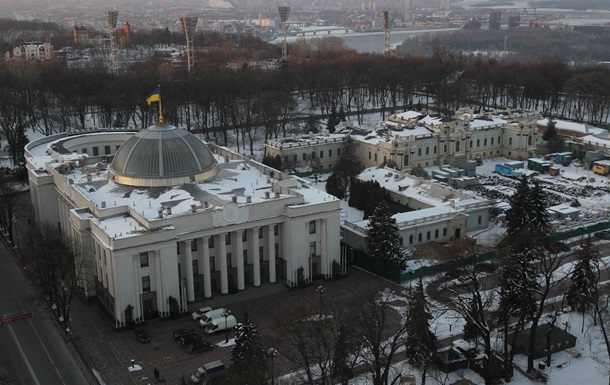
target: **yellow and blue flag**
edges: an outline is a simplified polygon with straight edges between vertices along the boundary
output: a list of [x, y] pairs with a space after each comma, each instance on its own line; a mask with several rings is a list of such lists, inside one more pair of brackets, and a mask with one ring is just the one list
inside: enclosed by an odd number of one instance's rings
[[152, 102], [159, 102], [160, 100], [160, 90], [158, 86], [151, 94], [150, 93], [146, 100], [149, 106]]

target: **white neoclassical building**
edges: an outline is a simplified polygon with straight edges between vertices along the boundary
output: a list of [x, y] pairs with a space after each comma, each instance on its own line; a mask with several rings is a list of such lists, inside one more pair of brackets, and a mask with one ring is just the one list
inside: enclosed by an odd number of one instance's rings
[[95, 296], [115, 321], [115, 327], [170, 312], [170, 297], [176, 299], [181, 309], [186, 310], [187, 303], [242, 290], [254, 290], [264, 282], [284, 281], [289, 286], [345, 272], [340, 257], [339, 234], [340, 205], [336, 198], [309, 185], [304, 181], [245, 158], [224, 148], [205, 143], [186, 131], [162, 123], [140, 131], [101, 130], [60, 134], [36, 140], [25, 146], [32, 204], [37, 224], [55, 226], [76, 245], [87, 266], [85, 290], [88, 296]]

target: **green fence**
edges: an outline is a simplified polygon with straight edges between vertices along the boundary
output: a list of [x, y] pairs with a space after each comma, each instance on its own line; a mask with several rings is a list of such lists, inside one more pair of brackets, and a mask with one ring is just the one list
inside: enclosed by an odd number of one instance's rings
[[[411, 281], [411, 280], [448, 271], [456, 268], [463, 264], [464, 260], [453, 260], [429, 266], [425, 266], [415, 270], [406, 272], [401, 272], [397, 266], [389, 264], [379, 265], [374, 263], [367, 254], [360, 250], [352, 249], [352, 263], [356, 266], [387, 279], [398, 283]], [[600, 222], [587, 226], [565, 232], [555, 234], [548, 237], [544, 243], [551, 243], [565, 240], [570, 238], [582, 236], [604, 230], [610, 229], [610, 221], [605, 222]], [[497, 254], [497, 250], [493, 250], [485, 253], [479, 254], [475, 257], [475, 263], [480, 263], [492, 260]]]

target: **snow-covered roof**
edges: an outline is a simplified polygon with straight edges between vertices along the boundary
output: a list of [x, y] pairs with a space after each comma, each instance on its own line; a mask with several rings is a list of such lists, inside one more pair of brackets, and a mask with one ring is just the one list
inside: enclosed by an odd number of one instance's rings
[[[578, 134], [593, 135], [602, 133], [607, 131], [601, 128], [589, 125], [585, 123], [568, 121], [564, 120], [554, 120], [556, 129], [571, 132]], [[547, 126], [549, 121], [548, 117], [540, 120], [536, 122], [540, 126]]]

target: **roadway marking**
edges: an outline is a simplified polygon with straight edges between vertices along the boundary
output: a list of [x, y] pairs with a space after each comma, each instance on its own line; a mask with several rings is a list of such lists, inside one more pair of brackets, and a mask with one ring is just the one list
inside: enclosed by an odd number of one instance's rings
[[65, 384], [65, 382], [62, 377], [57, 368], [57, 367], [54, 362], [45, 345], [41, 339], [30, 319], [29, 323], [43, 348], [46, 354], [53, 365], [54, 368], [61, 381]]
[[27, 366], [30, 373], [34, 380], [37, 385], [41, 385], [36, 375], [33, 370], [32, 366], [31, 366], [19, 341], [12, 327], [9, 323], [8, 327], [11, 334], [19, 350], [21, 355]]

